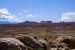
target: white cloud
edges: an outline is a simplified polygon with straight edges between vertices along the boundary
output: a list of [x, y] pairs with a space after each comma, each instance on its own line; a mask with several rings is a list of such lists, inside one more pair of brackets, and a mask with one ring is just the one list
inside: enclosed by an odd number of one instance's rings
[[27, 11], [29, 10], [23, 10], [22, 12], [22, 10], [18, 12], [12, 13], [7, 9], [5, 8], [1, 9], [0, 10], [0, 21], [4, 21], [15, 22], [23, 22], [28, 19], [29, 21], [29, 18], [34, 18], [39, 16], [40, 15]]
[[28, 15], [25, 16], [27, 17], [32, 17], [33, 15], [32, 14], [28, 14]]
[[38, 17], [40, 15], [36, 14], [26, 14], [26, 17]]
[[29, 10], [25, 10], [23, 11], [19, 11], [21, 12], [17, 13], [17, 15], [23, 18], [24, 17], [25, 18], [34, 17], [38, 17], [40, 15], [27, 11]]
[[62, 16], [60, 20], [60, 21], [69, 22], [75, 21], [75, 12], [69, 12], [62, 14]]
[[7, 14], [5, 15], [10, 14], [8, 10], [4, 8], [5, 9], [0, 9], [0, 14]]
[[5, 9], [0, 9], [0, 21], [6, 21], [13, 22], [17, 22], [19, 19], [15, 16], [17, 15], [15, 15], [11, 13], [10, 13], [8, 9], [4, 8]]

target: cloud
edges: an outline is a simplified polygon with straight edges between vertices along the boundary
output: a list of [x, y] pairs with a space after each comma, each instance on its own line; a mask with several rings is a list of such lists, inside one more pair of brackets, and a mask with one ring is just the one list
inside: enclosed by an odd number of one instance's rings
[[10, 14], [8, 10], [4, 8], [5, 9], [0, 9], [0, 14], [7, 14], [5, 15]]
[[26, 17], [38, 17], [40, 15], [36, 14], [26, 14]]
[[75, 21], [75, 12], [69, 12], [62, 14], [62, 16], [60, 20], [60, 21], [69, 22]]
[[38, 17], [40, 15], [38, 14], [32, 13], [26, 10], [24, 11], [22, 11], [16, 14], [22, 18], [24, 17], [25, 18], [34, 17]]
[[28, 15], [25, 16], [27, 17], [32, 17], [33, 15], [32, 14], [28, 14]]
[[10, 13], [8, 9], [4, 8], [5, 9], [0, 9], [0, 21], [6, 21], [13, 22], [17, 22], [19, 19], [15, 16], [17, 15], [15, 15], [11, 13]]
[[16, 14], [22, 18], [24, 17], [25, 18], [36, 17], [38, 17], [40, 15], [27, 10], [22, 10], [20, 11]]

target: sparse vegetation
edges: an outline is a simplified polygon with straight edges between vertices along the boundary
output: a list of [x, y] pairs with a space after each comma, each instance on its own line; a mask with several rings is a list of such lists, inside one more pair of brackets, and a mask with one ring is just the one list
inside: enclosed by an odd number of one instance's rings
[[[12, 24], [4, 25], [0, 25], [0, 38], [4, 37], [5, 38], [9, 38], [7, 37], [11, 38], [9, 37], [15, 37], [19, 34], [28, 35], [34, 37], [35, 36], [39, 38], [37, 39], [43, 39], [47, 38], [49, 43], [51, 43], [55, 40], [60, 36], [70, 36], [75, 37], [75, 33], [74, 35], [75, 31], [75, 26], [73, 25], [65, 25], [64, 23], [64, 25], [57, 23], [53, 23], [55, 24], [49, 23], [50, 24], [46, 23], [48, 24], [44, 24], [32, 25], [27, 25], [21, 24], [23, 25], [19, 24], [15, 24], [14, 26], [14, 24], [10, 25]], [[33, 50], [33, 49], [29, 47], [28, 46], [29, 50]], [[41, 48], [40, 48], [37, 50], [45, 50]], [[61, 45], [61, 44], [60, 43], [60, 45]]]

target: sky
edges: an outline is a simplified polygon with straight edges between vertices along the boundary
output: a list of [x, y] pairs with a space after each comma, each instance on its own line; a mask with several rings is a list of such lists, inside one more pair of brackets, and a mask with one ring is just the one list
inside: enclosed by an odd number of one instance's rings
[[37, 21], [35, 22], [46, 21], [59, 22], [63, 22], [61, 21], [66, 22], [71, 22], [75, 21], [75, 0], [0, 0], [0, 21], [6, 21], [13, 22], [17, 22], [32, 21]]

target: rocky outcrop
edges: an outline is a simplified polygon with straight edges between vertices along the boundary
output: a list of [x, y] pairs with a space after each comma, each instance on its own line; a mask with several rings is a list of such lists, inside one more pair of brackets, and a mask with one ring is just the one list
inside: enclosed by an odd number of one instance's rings
[[34, 37], [27, 35], [20, 35], [18, 36], [14, 37], [16, 38], [0, 38], [0, 50], [75, 50], [75, 38], [70, 36], [63, 36], [59, 37], [55, 40], [54, 41], [49, 43], [48, 40], [49, 39], [37, 39], [36, 35], [35, 37]]
[[24, 44], [18, 40], [14, 38], [0, 38], [0, 50], [27, 50]]
[[28, 46], [34, 49], [37, 49], [42, 47], [42, 44], [39, 42], [34, 38], [30, 36], [26, 35], [19, 35], [21, 36], [17, 36], [16, 38], [26, 45], [27, 46]]
[[69, 48], [74, 49], [75, 49], [75, 38], [70, 36], [67, 36], [63, 37], [59, 37], [53, 42], [57, 44], [60, 43], [62, 43], [67, 44]]

